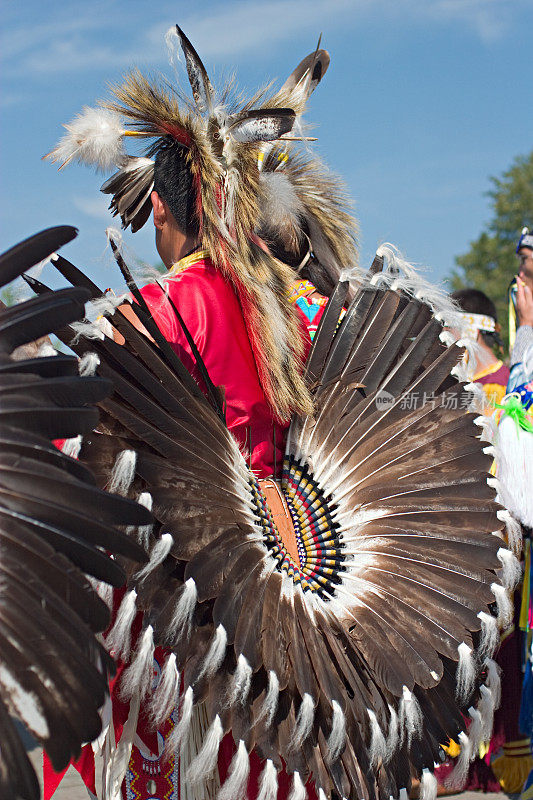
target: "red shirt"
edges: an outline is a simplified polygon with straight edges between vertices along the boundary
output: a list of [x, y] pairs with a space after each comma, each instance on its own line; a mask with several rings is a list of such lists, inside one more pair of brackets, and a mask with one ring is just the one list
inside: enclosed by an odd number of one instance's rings
[[[248, 458], [250, 435], [252, 444], [251, 466], [257, 476], [263, 478], [274, 473], [274, 424], [276, 429], [276, 466], [278, 474], [283, 460], [287, 424], [274, 423], [274, 415], [260, 384], [255, 360], [245, 326], [239, 300], [232, 286], [213, 265], [210, 259], [201, 250], [183, 259], [172, 269], [172, 277], [165, 279], [170, 297], [183, 318], [215, 385], [224, 388], [227, 426]], [[198, 379], [192, 354], [176, 314], [158, 284], [148, 284], [141, 291], [162, 333], [190, 372]], [[302, 335], [311, 346], [302, 312], [296, 311], [302, 322]]]

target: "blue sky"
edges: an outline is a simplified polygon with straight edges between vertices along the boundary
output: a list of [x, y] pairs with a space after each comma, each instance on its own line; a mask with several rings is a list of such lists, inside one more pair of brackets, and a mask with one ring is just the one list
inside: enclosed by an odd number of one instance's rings
[[[489, 218], [488, 177], [506, 170], [515, 156], [529, 152], [533, 145], [532, 56], [533, 0], [283, 0], [171, 3], [134, 0], [10, 2], [3, 7], [3, 30], [0, 48], [0, 172], [2, 180], [0, 251], [47, 225], [66, 223], [80, 227], [80, 237], [63, 252], [107, 286], [116, 284], [115, 272], [108, 272], [104, 229], [110, 222], [106, 198], [98, 192], [103, 178], [78, 165], [59, 172], [40, 157], [51, 149], [63, 131], [60, 125], [107, 93], [107, 82], [117, 81], [132, 64], [152, 72], [162, 71], [175, 81], [176, 73], [169, 63], [163, 35], [171, 24], [179, 23], [198, 50], [212, 78], [235, 73], [241, 86], [253, 90], [272, 77], [282, 81], [304, 55], [313, 49], [320, 31], [333, 60], [329, 72], [312, 98], [307, 120], [315, 124], [316, 150], [346, 182], [360, 221], [361, 263], [368, 264], [378, 243], [391, 240], [412, 261], [429, 266], [432, 278], [441, 280], [452, 270], [454, 256], [465, 251]], [[150, 223], [136, 235], [126, 234], [126, 242], [139, 258], [152, 263], [157, 260]], [[187, 82], [181, 63], [176, 68], [183, 87]]]

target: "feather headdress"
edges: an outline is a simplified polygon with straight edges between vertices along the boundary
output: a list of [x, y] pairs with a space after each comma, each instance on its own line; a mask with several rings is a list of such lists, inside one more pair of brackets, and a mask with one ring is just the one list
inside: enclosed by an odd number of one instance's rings
[[[352, 266], [355, 255], [348, 216], [342, 217], [341, 203], [327, 178], [322, 178], [322, 192], [313, 183], [320, 175], [315, 164], [293, 156], [281, 175], [271, 166], [279, 163], [275, 142], [284, 141], [305, 108], [306, 101], [328, 67], [329, 55], [320, 49], [303, 60], [279, 91], [269, 97], [264, 90], [247, 101], [232, 100], [228, 88], [219, 99], [196, 51], [180, 28], [176, 26], [194, 101], [189, 101], [166, 82], [150, 79], [133, 70], [120, 85], [113, 87], [114, 100], [97, 109], [86, 109], [67, 129], [67, 134], [47, 157], [65, 164], [75, 160], [106, 169], [114, 162], [119, 168], [103, 185], [101, 190], [112, 195], [111, 208], [133, 232], [143, 226], [150, 215], [154, 170], [153, 156], [171, 138], [184, 146], [193, 179], [196, 213], [202, 246], [215, 264], [237, 288], [262, 384], [277, 417], [288, 418], [293, 411], [308, 412], [312, 409], [311, 397], [301, 377], [301, 341], [293, 308], [287, 300], [293, 269], [272, 256], [256, 234], [264, 228], [265, 214], [282, 194], [280, 183], [290, 181], [292, 195], [284, 210], [282, 200], [276, 205], [282, 239], [288, 233], [292, 247], [301, 236], [296, 217], [310, 233], [315, 253], [326, 261], [328, 272], [336, 277], [340, 266]], [[122, 145], [126, 136], [144, 137], [149, 141], [145, 157], [127, 156]], [[339, 210], [336, 217], [331, 213], [334, 206]], [[129, 121], [127, 129], [121, 119]]]

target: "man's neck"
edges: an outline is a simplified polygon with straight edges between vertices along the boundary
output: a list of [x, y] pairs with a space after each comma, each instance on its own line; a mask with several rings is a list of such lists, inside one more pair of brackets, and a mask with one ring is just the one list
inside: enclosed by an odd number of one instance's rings
[[188, 255], [190, 255], [199, 246], [195, 237], [182, 237], [181, 240], [174, 242], [170, 248], [168, 257], [169, 263], [165, 265], [170, 268], [175, 264]]
[[476, 363], [475, 374], [479, 373], [491, 366], [496, 364], [500, 361], [494, 354], [492, 350], [483, 344], [478, 344], [479, 350], [476, 354]]

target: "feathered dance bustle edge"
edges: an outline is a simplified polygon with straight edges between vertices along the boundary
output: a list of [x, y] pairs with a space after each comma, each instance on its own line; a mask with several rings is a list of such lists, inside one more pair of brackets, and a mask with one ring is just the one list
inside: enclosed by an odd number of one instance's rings
[[[0, 327], [0, 423], [2, 446], [0, 518], [0, 562], [2, 641], [0, 660], [0, 739], [0, 796], [38, 799], [40, 787], [7, 712], [15, 714], [43, 746], [58, 773], [79, 755], [82, 743], [96, 739], [102, 729], [99, 711], [106, 700], [113, 663], [96, 634], [106, 629], [110, 621], [109, 590], [125, 583], [126, 576], [116, 557], [122, 556], [141, 565], [147, 558], [143, 550], [126, 536], [122, 529], [154, 521], [145, 508], [99, 489], [91, 471], [76, 459], [85, 437], [89, 437], [99, 420], [96, 405], [111, 393], [111, 383], [93, 374], [94, 358], [88, 357], [83, 363], [55, 350], [25, 356], [22, 360], [12, 359], [12, 351], [83, 319], [89, 292], [86, 288], [62, 289], [53, 293], [32, 277], [29, 285], [45, 289], [40, 296], [1, 311]], [[31, 237], [0, 256], [0, 286], [5, 284], [77, 235], [74, 229], [62, 225]], [[63, 453], [54, 444], [59, 440], [66, 440]]]

